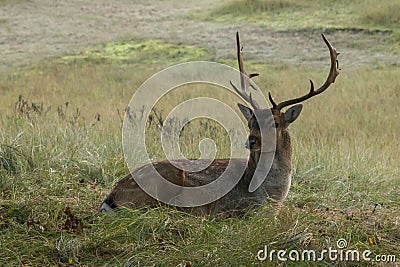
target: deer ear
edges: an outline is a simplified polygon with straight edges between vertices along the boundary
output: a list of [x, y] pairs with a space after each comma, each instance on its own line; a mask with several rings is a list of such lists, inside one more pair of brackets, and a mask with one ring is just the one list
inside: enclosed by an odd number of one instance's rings
[[247, 121], [249, 122], [253, 115], [253, 111], [249, 108], [239, 103], [237, 105]]
[[284, 114], [284, 118], [286, 122], [287, 123], [291, 123], [295, 121], [297, 119], [300, 114], [303, 107], [302, 103], [297, 105], [293, 106], [288, 109]]

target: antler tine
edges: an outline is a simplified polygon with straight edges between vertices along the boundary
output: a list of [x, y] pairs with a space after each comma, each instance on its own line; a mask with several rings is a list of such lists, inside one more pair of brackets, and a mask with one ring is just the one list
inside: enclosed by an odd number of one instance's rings
[[237, 56], [240, 74], [241, 90], [240, 90], [230, 81], [231, 85], [238, 94], [255, 109], [259, 109], [261, 107], [260, 106], [256, 101], [252, 99], [251, 94], [247, 94], [247, 89], [250, 85], [253, 89], [257, 89], [249, 82], [251, 78], [259, 75], [258, 73], [248, 74], [246, 73], [244, 69], [242, 57], [243, 53], [242, 51], [243, 49], [240, 45], [239, 33], [237, 31], [236, 35], [237, 47]]
[[268, 93], [269, 99], [269, 100], [271, 103], [274, 109], [276, 109], [277, 105], [273, 99], [270, 92]]
[[322, 37], [329, 50], [330, 54], [331, 64], [330, 71], [326, 80], [323, 85], [316, 90], [314, 90], [314, 84], [312, 80], [310, 80], [310, 89], [309, 93], [304, 96], [282, 102], [277, 105], [272, 99], [271, 95], [268, 96], [274, 108], [280, 110], [285, 107], [302, 102], [306, 100], [323, 92], [333, 83], [334, 83], [336, 78], [339, 74], [339, 64], [337, 58], [340, 53], [336, 51], [336, 50], [330, 43], [322, 33]]

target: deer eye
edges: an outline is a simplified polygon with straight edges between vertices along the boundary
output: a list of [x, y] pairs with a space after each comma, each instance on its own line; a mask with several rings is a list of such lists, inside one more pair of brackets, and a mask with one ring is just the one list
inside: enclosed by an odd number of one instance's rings
[[248, 140], [249, 140], [250, 147], [251, 147], [256, 144], [257, 140], [257, 138], [253, 136], [249, 136]]
[[277, 122], [275, 122], [274, 125], [275, 128], [278, 128], [279, 127], [279, 123]]

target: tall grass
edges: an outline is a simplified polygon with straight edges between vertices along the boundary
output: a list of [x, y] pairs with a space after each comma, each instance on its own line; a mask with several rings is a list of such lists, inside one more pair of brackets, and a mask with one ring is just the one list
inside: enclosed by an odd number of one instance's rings
[[400, 24], [400, 15], [398, 11], [400, 8], [400, 3], [397, 1], [375, 1], [369, 0], [371, 1], [362, 1], [361, 8], [363, 10], [362, 19], [366, 22], [377, 25], [391, 25]]
[[385, 0], [351, 1], [346, 0], [338, 1], [319, 1], [309, 0], [297, 1], [287, 0], [283, 1], [267, 0], [259, 0], [255, 1], [247, 0], [226, 0], [216, 7], [202, 12], [197, 12], [192, 16], [205, 20], [212, 20], [221, 22], [252, 23], [250, 24], [260, 26], [268, 30], [289, 31], [299, 30], [306, 31], [321, 31], [334, 30], [348, 31], [358, 30], [367, 32], [382, 31], [389, 33], [395, 38], [391, 48], [397, 50], [397, 42], [399, 35], [399, 5], [398, 1]]
[[[356, 67], [342, 71], [335, 84], [320, 96], [306, 102], [300, 118], [291, 126], [294, 154], [293, 164], [294, 170], [293, 184], [288, 198], [282, 206], [268, 204], [240, 219], [218, 220], [196, 217], [161, 206], [155, 209], [129, 210], [115, 214], [100, 215], [97, 209], [116, 181], [128, 172], [124, 162], [121, 144], [121, 115], [135, 89], [151, 74], [160, 69], [170, 58], [162, 58], [163, 53], [154, 53], [161, 65], [143, 62], [139, 59], [121, 63], [114, 60], [95, 60], [96, 64], [91, 63], [91, 58], [45, 62], [34, 68], [16, 73], [4, 74], [0, 84], [4, 105], [0, 106], [0, 190], [0, 266], [106, 265], [129, 266], [238, 266], [260, 265], [255, 254], [266, 245], [271, 249], [313, 249], [320, 251], [329, 247], [335, 248], [338, 238], [346, 238], [350, 249], [371, 250], [374, 254], [399, 254], [400, 233], [398, 225], [400, 210], [399, 202], [400, 182], [398, 135], [400, 135], [399, 110], [400, 70], [392, 66], [377, 67], [372, 66]], [[326, 71], [295, 66], [261, 65], [260, 70], [261, 76], [256, 81], [260, 88], [269, 88], [277, 101], [306, 93], [309, 85], [307, 77], [312, 76], [318, 85], [325, 79]], [[191, 124], [182, 138], [188, 157], [198, 157], [198, 142], [201, 136], [212, 137], [220, 144], [221, 158], [229, 154], [227, 142], [218, 126], [199, 121]], [[321, 266], [341, 264], [327, 260], [320, 262], [280, 262], [276, 259], [270, 264], [278, 266]], [[166, 113], [180, 99], [189, 98], [190, 94], [167, 98], [156, 107]], [[151, 125], [149, 138], [157, 158], [162, 158], [157, 142], [159, 133], [157, 125]], [[234, 102], [238, 100], [214, 89], [204, 93]], [[361, 265], [368, 266], [371, 262], [360, 262]]]
[[268, 12], [278, 12], [292, 10], [302, 7], [306, 5], [304, 2], [298, 1], [286, 0], [282, 1], [274, 0], [233, 0], [222, 3], [220, 7], [213, 11], [213, 16], [227, 15], [238, 16], [246, 16], [259, 13]]

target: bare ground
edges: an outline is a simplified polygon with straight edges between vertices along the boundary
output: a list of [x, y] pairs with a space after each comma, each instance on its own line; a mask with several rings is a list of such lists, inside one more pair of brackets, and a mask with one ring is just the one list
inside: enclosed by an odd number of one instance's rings
[[[326, 51], [318, 33], [312, 32], [273, 31], [265, 28], [237, 23], [221, 23], [210, 21], [189, 19], [189, 14], [215, 6], [215, 1], [176, 0], [156, 1], [137, 1], [73, 0], [69, 1], [25, 0], [12, 1], [2, 0], [0, 4], [0, 70], [8, 70], [34, 63], [46, 58], [75, 53], [88, 46], [110, 41], [155, 38], [177, 43], [181, 42], [205, 47], [214, 52], [217, 60], [223, 58], [234, 58], [234, 34], [237, 30], [241, 31], [243, 42], [246, 46], [246, 57], [261, 62], [288, 62], [306, 64], [320, 62]], [[342, 65], [357, 65], [365, 63], [388, 64], [400, 64], [400, 55], [395, 51], [386, 51], [385, 44], [391, 37], [386, 33], [371, 34], [367, 32], [346, 30], [327, 33], [331, 41], [342, 53]]]

